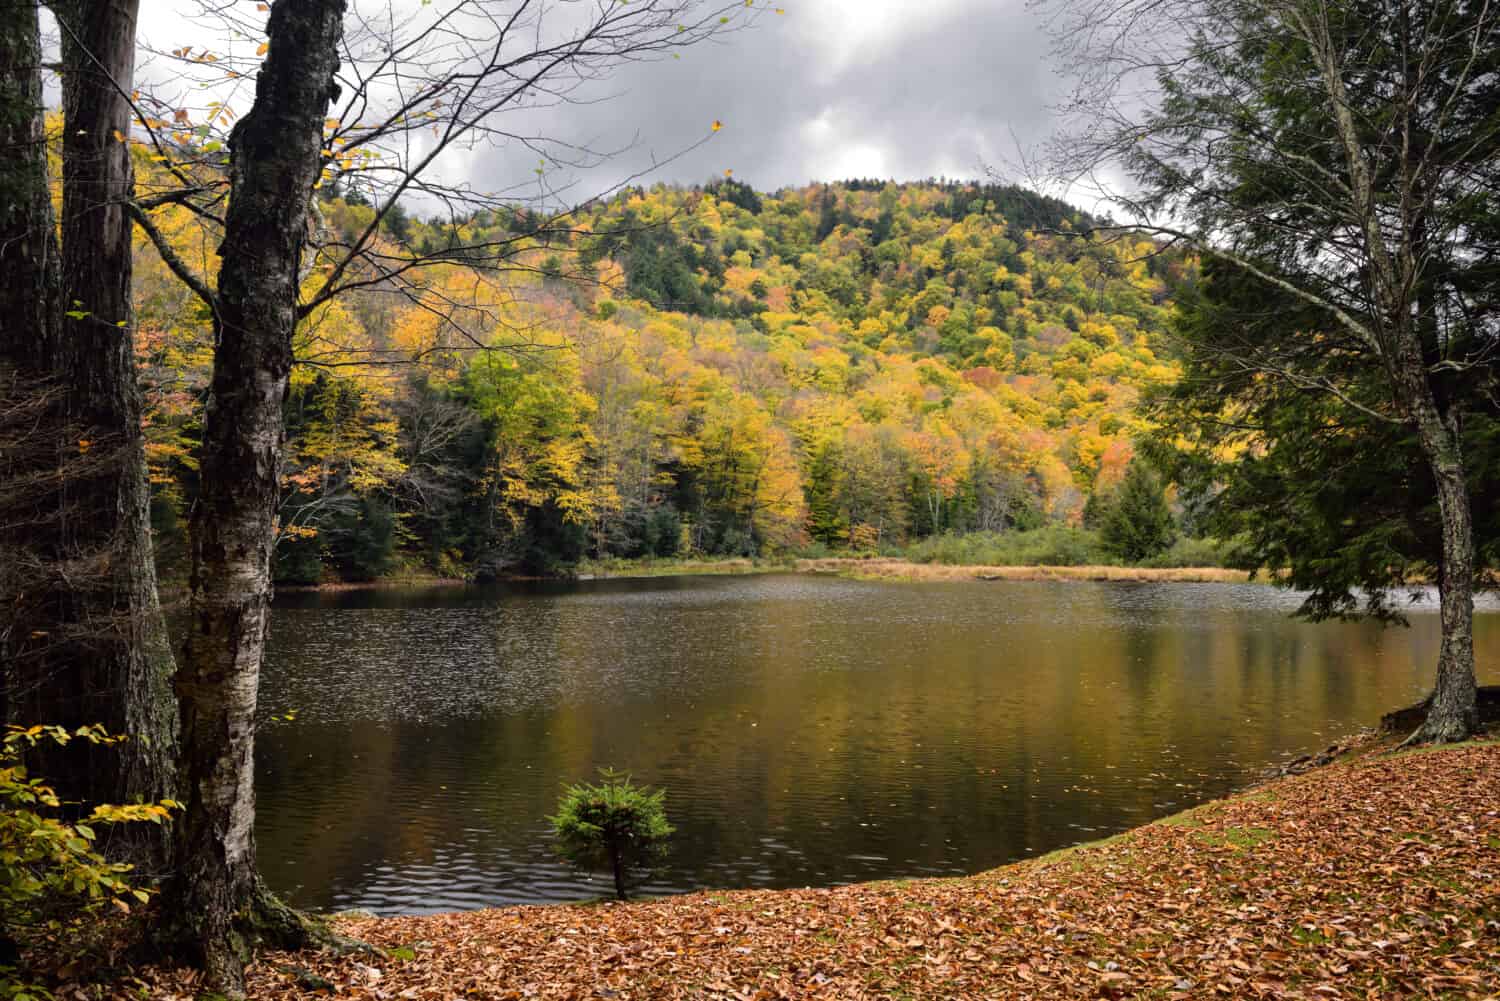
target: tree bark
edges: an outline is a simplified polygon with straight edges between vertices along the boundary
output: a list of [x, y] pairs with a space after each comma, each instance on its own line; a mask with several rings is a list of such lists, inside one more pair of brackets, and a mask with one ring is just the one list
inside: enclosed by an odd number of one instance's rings
[[1408, 743], [1445, 743], [1466, 740], [1478, 729], [1477, 694], [1473, 640], [1473, 598], [1475, 578], [1475, 550], [1469, 486], [1463, 459], [1461, 418], [1457, 405], [1441, 406], [1431, 375], [1421, 327], [1424, 318], [1433, 315], [1419, 287], [1417, 291], [1421, 317], [1413, 317], [1394, 291], [1399, 285], [1387, 256], [1375, 267], [1382, 305], [1386, 308], [1385, 359], [1396, 401], [1415, 430], [1419, 446], [1434, 477], [1441, 525], [1441, 562], [1439, 576], [1441, 638], [1435, 685], [1427, 701], [1429, 711], [1423, 724], [1408, 738]]
[[614, 884], [617, 896], [620, 901], [627, 901], [627, 895], [621, 855], [618, 843], [612, 838], [610, 845], [610, 852]]
[[[0, 380], [8, 406], [19, 390], [40, 383], [58, 327], [59, 273], [54, 221], [48, 187], [38, 12], [36, 4], [22, 3], [0, 21], [0, 276], [0, 367]], [[18, 692], [25, 679], [22, 669], [46, 642], [29, 619], [29, 602], [19, 601], [24, 572], [19, 555], [30, 547], [28, 518], [24, 512], [0, 510], [0, 553], [6, 565], [0, 577], [4, 600], [0, 607], [0, 726], [11, 720]], [[31, 459], [8, 452], [0, 456], [0, 476], [15, 483], [33, 472]]]
[[40, 69], [42, 59], [37, 4], [21, 2], [0, 21], [0, 273], [0, 359], [21, 370], [43, 370], [57, 335], [59, 271], [53, 214], [48, 187], [43, 100]]
[[1467, 740], [1478, 729], [1477, 692], [1473, 639], [1474, 544], [1470, 498], [1455, 419], [1451, 414], [1446, 422], [1439, 414], [1423, 371], [1409, 374], [1408, 382], [1422, 381], [1412, 388], [1420, 394], [1414, 408], [1419, 440], [1435, 478], [1442, 532], [1442, 563], [1439, 576], [1441, 639], [1436, 678], [1425, 721], [1409, 740], [1414, 743], [1443, 743]]
[[326, 111], [334, 95], [345, 0], [278, 0], [269, 15], [269, 56], [258, 75], [254, 105], [230, 134], [230, 198], [222, 247], [215, 328], [217, 345], [200, 460], [200, 495], [192, 515], [191, 623], [176, 685], [181, 707], [186, 809], [178, 828], [180, 876], [174, 897], [204, 968], [222, 989], [241, 992], [244, 948], [268, 910], [257, 881], [254, 844], [253, 743], [258, 678], [266, 635], [283, 435], [283, 407], [291, 365], [298, 301], [298, 277], [313, 189], [322, 167], [321, 146]]
[[[84, 790], [89, 801], [151, 801], [175, 795], [177, 713], [170, 682], [174, 665], [158, 595], [150, 526], [150, 503], [134, 345], [132, 221], [124, 206], [133, 196], [134, 179], [127, 137], [133, 116], [127, 98], [133, 79], [138, 0], [93, 0], [53, 8], [61, 24], [71, 20], [63, 32], [65, 134], [64, 138], [62, 224], [64, 312], [57, 365], [70, 393], [76, 422], [109, 430], [119, 449], [117, 466], [98, 483], [89, 484], [72, 530], [88, 544], [108, 546], [108, 579], [98, 597], [111, 632], [82, 665], [94, 675], [83, 679], [79, 721], [98, 722], [130, 739], [108, 749], [108, 758], [91, 762]], [[163, 860], [167, 844], [153, 832], [142, 832], [151, 841], [142, 862]]]
[[[42, 57], [37, 6], [23, 2], [0, 21], [0, 275], [0, 367], [0, 380], [8, 406], [16, 388], [36, 383], [44, 368], [48, 344], [55, 339], [59, 276], [54, 222], [47, 183], [43, 101], [40, 68]], [[19, 556], [28, 546], [29, 527], [21, 513], [7, 509], [0, 512], [0, 588], [0, 726], [11, 721], [19, 690], [26, 680], [21, 669], [43, 644], [19, 599], [24, 575]], [[32, 472], [10, 451], [0, 455], [0, 475], [12, 482]]]
[[[77, 740], [66, 748], [39, 749], [35, 766], [66, 799], [86, 804], [162, 799], [174, 792], [176, 715], [169, 684], [173, 665], [157, 593], [149, 520], [149, 500], [133, 342], [131, 221], [123, 208], [134, 186], [126, 136], [132, 115], [125, 95], [133, 78], [136, 0], [53, 4], [62, 36], [64, 105], [62, 241], [59, 255], [49, 210], [32, 209], [30, 246], [50, 248], [49, 270], [60, 264], [60, 280], [28, 269], [14, 285], [7, 266], [6, 295], [35, 296], [35, 304], [0, 307], [7, 325], [19, 320], [0, 348], [36, 384], [56, 391], [47, 419], [58, 435], [57, 478], [35, 500], [27, 546], [37, 559], [26, 633], [33, 645], [13, 662], [12, 717], [25, 723], [99, 724], [128, 741], [100, 746]], [[111, 849], [153, 873], [164, 869], [169, 843], [157, 827], [111, 838]], [[41, 196], [46, 200], [45, 145], [39, 145]], [[91, 448], [102, 461], [83, 464], [69, 461]], [[25, 16], [35, 20], [35, 8], [24, 4]]]

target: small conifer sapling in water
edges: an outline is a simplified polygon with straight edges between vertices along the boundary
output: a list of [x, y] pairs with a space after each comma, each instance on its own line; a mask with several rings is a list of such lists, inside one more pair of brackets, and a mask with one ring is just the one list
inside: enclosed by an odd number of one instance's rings
[[627, 881], [630, 873], [648, 871], [665, 856], [667, 841], [675, 829], [668, 823], [664, 807], [665, 791], [633, 784], [631, 776], [607, 768], [600, 770], [600, 781], [595, 784], [580, 783], [564, 789], [556, 815], [550, 818], [561, 856], [582, 869], [612, 873], [617, 899], [627, 900]]

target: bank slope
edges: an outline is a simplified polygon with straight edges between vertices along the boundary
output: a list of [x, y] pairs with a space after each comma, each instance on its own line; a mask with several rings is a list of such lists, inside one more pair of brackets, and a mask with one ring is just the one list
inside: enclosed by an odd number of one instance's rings
[[[342, 920], [342, 930], [393, 951], [385, 960], [277, 955], [264, 956], [251, 973], [253, 997], [318, 998], [316, 975], [339, 997], [368, 999], [537, 998], [874, 998], [1241, 997], [1252, 998], [1493, 998], [1500, 982], [1500, 743], [1404, 754], [1370, 753], [1229, 798], [1101, 842], [966, 878], [883, 882], [820, 890], [703, 893], [642, 903], [514, 908], [428, 917]], [[188, 995], [184, 974], [160, 973], [152, 983], [153, 996]]]

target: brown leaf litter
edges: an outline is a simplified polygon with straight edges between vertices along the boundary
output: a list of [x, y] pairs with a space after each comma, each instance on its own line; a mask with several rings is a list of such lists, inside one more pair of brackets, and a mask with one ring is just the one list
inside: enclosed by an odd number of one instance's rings
[[[638, 903], [519, 907], [422, 917], [338, 919], [339, 930], [390, 951], [385, 958], [273, 953], [260, 956], [249, 971], [250, 996], [265, 999], [344, 998], [362, 1001], [456, 1001], [460, 999], [780, 999], [1219, 998], [1500, 998], [1500, 744], [1485, 743], [1427, 752], [1363, 754], [1099, 842], [966, 878], [881, 882], [818, 890], [705, 892]], [[197, 990], [191, 971], [154, 969], [118, 985], [117, 998], [191, 999]]]

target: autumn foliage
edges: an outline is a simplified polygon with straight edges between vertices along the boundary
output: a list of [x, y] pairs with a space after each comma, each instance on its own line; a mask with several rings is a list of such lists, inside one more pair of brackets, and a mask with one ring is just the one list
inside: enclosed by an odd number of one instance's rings
[[[1016, 189], [952, 183], [887, 184], [858, 181], [762, 194], [731, 180], [700, 188], [632, 189], [558, 219], [523, 211], [485, 211], [460, 222], [401, 212], [381, 223], [386, 248], [422, 260], [320, 306], [301, 325], [287, 420], [290, 438], [276, 570], [281, 581], [362, 580], [404, 569], [452, 576], [554, 571], [586, 558], [887, 550], [933, 534], [1077, 524], [1088, 496], [1119, 483], [1141, 425], [1134, 406], [1143, 388], [1176, 378], [1162, 341], [1172, 284], [1192, 277], [1192, 264], [1139, 240], [1089, 241], [1065, 235], [1084, 218], [1064, 204]], [[181, 542], [180, 514], [193, 499], [195, 444], [209, 358], [208, 318], [143, 240], [137, 274], [141, 355], [146, 378], [159, 546], [168, 556]], [[322, 249], [309, 273], [336, 265], [339, 244], [371, 224], [374, 208], [331, 187], [318, 204]], [[211, 273], [217, 244], [211, 224], [169, 204], [153, 213], [181, 258]], [[486, 262], [484, 247], [520, 246], [502, 268]], [[146, 191], [156, 165], [142, 154], [138, 167]]]

